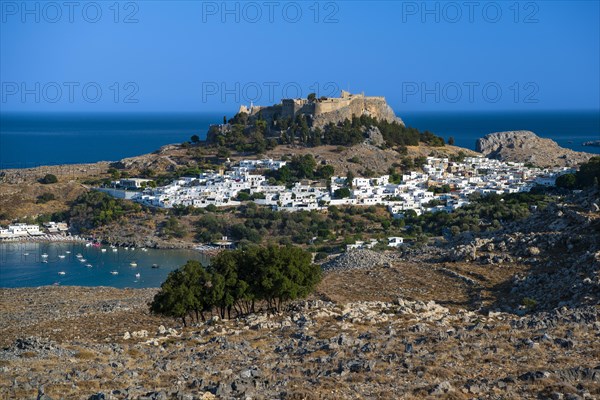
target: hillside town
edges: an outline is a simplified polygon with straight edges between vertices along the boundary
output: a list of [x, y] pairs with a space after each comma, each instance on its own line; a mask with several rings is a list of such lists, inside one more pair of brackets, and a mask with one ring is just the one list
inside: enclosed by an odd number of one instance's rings
[[[204, 172], [194, 177], [182, 177], [163, 187], [148, 187], [126, 197], [146, 205], [164, 208], [179, 206], [203, 208], [210, 206], [219, 207], [238, 206], [245, 199], [280, 211], [325, 210], [330, 206], [360, 206], [385, 205], [394, 218], [402, 218], [407, 211], [412, 210], [418, 215], [427, 212], [450, 212], [469, 203], [469, 196], [475, 193], [483, 195], [527, 192], [537, 185], [549, 186], [554, 184], [557, 177], [573, 170], [563, 167], [542, 169], [526, 166], [522, 163], [506, 162], [480, 157], [465, 157], [462, 162], [451, 161], [447, 158], [427, 157], [421, 172], [412, 171], [401, 176], [401, 181], [393, 183], [389, 174], [373, 178], [353, 177], [350, 183], [346, 177], [334, 176], [328, 181], [301, 181], [289, 186], [269, 184], [266, 176], [261, 173], [270, 170], [277, 170], [285, 165], [287, 161], [261, 160], [243, 160], [228, 170]], [[141, 180], [129, 179], [112, 182], [112, 186], [124, 188], [141, 187]]]

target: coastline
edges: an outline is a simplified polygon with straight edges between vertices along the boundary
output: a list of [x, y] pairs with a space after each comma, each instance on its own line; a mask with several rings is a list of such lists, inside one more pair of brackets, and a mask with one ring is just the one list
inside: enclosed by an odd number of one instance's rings
[[33, 236], [10, 238], [4, 238], [0, 239], [0, 244], [5, 243], [26, 243], [47, 242], [52, 243], [52, 242], [75, 243], [84, 243], [89, 241], [90, 239], [82, 237], [78, 235], [70, 236], [58, 235], [44, 234], [46, 235]]

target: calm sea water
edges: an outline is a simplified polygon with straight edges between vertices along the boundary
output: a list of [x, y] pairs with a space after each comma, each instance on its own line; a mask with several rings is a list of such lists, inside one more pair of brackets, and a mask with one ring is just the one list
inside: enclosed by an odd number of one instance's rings
[[192, 135], [205, 136], [210, 124], [222, 122], [223, 114], [32, 114], [0, 114], [0, 168], [24, 168], [45, 165], [83, 163], [102, 161], [117, 161], [123, 158], [152, 152], [167, 144], [178, 143], [189, 140]]
[[[195, 134], [204, 139], [210, 124], [222, 122], [224, 113], [208, 114], [0, 114], [0, 168], [22, 168], [43, 165], [104, 161], [113, 161], [154, 151], [166, 144], [184, 142]], [[484, 113], [412, 113], [398, 112], [406, 124], [423, 130], [427, 129], [445, 138], [453, 136], [458, 146], [474, 149], [476, 139], [492, 132], [508, 130], [531, 130], [540, 136], [553, 139], [562, 146], [576, 150], [600, 153], [600, 148], [580, 145], [584, 141], [600, 139], [600, 111], [582, 111], [578, 112], [526, 112]]]
[[[191, 259], [206, 263], [207, 259], [200, 252], [192, 250], [161, 250], [149, 249], [145, 252], [140, 249], [128, 250], [120, 247], [116, 253], [109, 248], [104, 253], [99, 248], [87, 247], [83, 244], [63, 243], [1, 243], [0, 248], [0, 287], [8, 288], [17, 287], [34, 287], [54, 284], [75, 286], [105, 286], [121, 288], [138, 288], [159, 287], [166, 278], [169, 272], [181, 266]], [[86, 261], [82, 263], [76, 256], [79, 252]], [[159, 264], [159, 269], [152, 268], [152, 264]], [[131, 261], [137, 263], [136, 267], [130, 266]], [[118, 275], [111, 274], [112, 271], [117, 271]], [[41, 256], [47, 254], [47, 259]], [[65, 255], [64, 259], [58, 256]], [[58, 273], [65, 272], [64, 276]], [[91, 267], [85, 266], [90, 263]], [[43, 263], [45, 259], [49, 262]]]
[[517, 112], [495, 113], [413, 113], [399, 114], [407, 125], [423, 130], [427, 129], [446, 139], [453, 135], [457, 146], [474, 149], [477, 139], [493, 132], [520, 130], [529, 130], [544, 138], [549, 138], [557, 142], [560, 146], [578, 151], [583, 151], [591, 153], [600, 153], [600, 147], [582, 146], [583, 141], [600, 140], [600, 111], [570, 111], [568, 112]]

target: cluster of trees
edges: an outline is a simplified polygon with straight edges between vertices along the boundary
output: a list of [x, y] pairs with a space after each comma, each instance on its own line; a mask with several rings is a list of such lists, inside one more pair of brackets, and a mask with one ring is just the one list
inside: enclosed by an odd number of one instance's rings
[[258, 154], [262, 154], [267, 150], [275, 148], [277, 144], [276, 140], [266, 138], [267, 134], [267, 122], [259, 117], [250, 124], [249, 115], [243, 112], [237, 114], [228, 121], [232, 130], [226, 134], [221, 134], [216, 127], [212, 127], [207, 134], [207, 141], [218, 146], [221, 149], [231, 149], [240, 152], [248, 152]]
[[598, 186], [598, 182], [600, 181], [600, 156], [594, 156], [586, 163], [582, 164], [579, 170], [574, 174], [565, 174], [558, 177], [556, 181], [556, 186], [559, 187], [569, 189], [582, 189], [593, 186]]
[[162, 225], [161, 230], [161, 235], [167, 238], [175, 237], [176, 238], [183, 238], [187, 232], [180, 222], [179, 219], [174, 216], [169, 217]]
[[272, 179], [274, 183], [289, 185], [304, 179], [330, 179], [335, 172], [333, 166], [329, 165], [317, 165], [317, 162], [311, 154], [307, 154], [305, 155], [301, 155], [293, 156], [291, 160], [284, 166], [277, 170], [267, 172], [266, 176]]
[[335, 227], [335, 222], [323, 213], [303, 211], [294, 213], [275, 211], [265, 207], [260, 207], [253, 203], [249, 203], [239, 207], [237, 218], [225, 218], [214, 213], [207, 213], [201, 216], [196, 223], [196, 239], [202, 242], [212, 242], [225, 235], [243, 244], [252, 243], [260, 243], [265, 238], [279, 239], [280, 244], [310, 244], [314, 238], [322, 240], [332, 238]]
[[140, 204], [130, 201], [114, 198], [102, 192], [96, 191], [88, 191], [77, 198], [71, 205], [71, 207], [66, 216], [69, 220], [71, 225], [79, 231], [83, 231], [111, 223], [118, 220], [127, 214], [140, 212], [143, 208]]
[[417, 146], [421, 142], [434, 146], [445, 146], [444, 139], [428, 131], [420, 132], [417, 128], [406, 127], [395, 122], [389, 122], [365, 115], [358, 117], [354, 116], [350, 119], [325, 125], [322, 130], [318, 128], [311, 128], [312, 123], [307, 116], [299, 114], [293, 119], [289, 117], [284, 118], [276, 115], [269, 125], [260, 115], [252, 121], [246, 113], [238, 113], [228, 121], [232, 130], [225, 135], [220, 134], [214, 127], [208, 134], [209, 141], [225, 148], [248, 152], [261, 153], [276, 146], [278, 142], [273, 139], [265, 139], [269, 132], [279, 132], [280, 136], [279, 143], [283, 144], [300, 145], [313, 147], [325, 144], [345, 146], [353, 146], [364, 141], [369, 127], [377, 127], [381, 132], [388, 146]]
[[498, 229], [505, 223], [525, 218], [530, 215], [531, 206], [545, 206], [548, 201], [546, 195], [531, 193], [517, 193], [501, 195], [493, 194], [483, 196], [476, 194], [471, 197], [471, 204], [462, 207], [449, 214], [444, 212], [424, 213], [418, 217], [414, 212], [407, 211], [404, 222], [408, 233], [414, 236], [425, 234], [437, 236], [447, 234], [457, 235], [462, 232], [470, 231], [475, 232]]
[[284, 247], [273, 246], [263, 247], [253, 246], [238, 250], [223, 252], [211, 260], [211, 265], [205, 268], [197, 261], [189, 261], [182, 267], [170, 273], [151, 303], [150, 312], [181, 319], [186, 326], [188, 318], [205, 321], [206, 313], [218, 313], [222, 318], [256, 312], [257, 307], [264, 306], [270, 310], [280, 310], [285, 302], [304, 297], [311, 293], [321, 279], [321, 271], [319, 266], [312, 263], [312, 255], [297, 247], [288, 246]]
[[195, 224], [196, 238], [202, 242], [209, 242], [217, 240], [225, 235], [239, 242], [241, 246], [266, 242], [277, 243], [281, 245], [287, 245], [292, 244], [313, 246], [315, 251], [322, 250], [327, 252], [339, 250], [339, 238], [347, 239], [352, 243], [356, 240], [361, 240], [372, 235], [400, 235], [402, 226], [397, 223], [403, 220], [393, 220], [384, 206], [356, 207], [342, 207], [330, 206], [327, 213], [312, 211], [301, 211], [292, 213], [281, 211], [277, 211], [251, 203], [247, 203], [239, 207], [236, 214], [230, 214], [207, 212], [201, 215]]

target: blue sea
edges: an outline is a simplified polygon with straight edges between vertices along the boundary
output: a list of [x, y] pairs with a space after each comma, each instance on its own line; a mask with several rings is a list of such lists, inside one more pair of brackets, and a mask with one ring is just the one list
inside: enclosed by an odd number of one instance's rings
[[490, 133], [502, 131], [529, 130], [541, 137], [554, 140], [562, 147], [569, 148], [576, 151], [584, 151], [590, 153], [600, 153], [600, 147], [582, 146], [583, 142], [600, 139], [600, 110], [595, 111], [558, 111], [522, 112], [464, 113], [428, 113], [424, 112], [399, 114], [406, 125], [415, 127], [421, 130], [429, 130], [447, 140], [450, 136], [454, 137], [456, 145], [474, 150], [477, 139]]
[[114, 161], [155, 151], [164, 145], [189, 141], [193, 134], [204, 139], [210, 124], [221, 123], [223, 119], [223, 114], [65, 114], [44, 114], [0, 114], [0, 168], [26, 168], [44, 165], [91, 163], [99, 161]]
[[[191, 114], [0, 114], [0, 168], [23, 168], [43, 165], [113, 161], [154, 151], [164, 145], [186, 141], [195, 134], [204, 139], [210, 124], [222, 122], [224, 114], [232, 117], [231, 113]], [[476, 139], [492, 132], [511, 130], [530, 130], [542, 137], [553, 139], [562, 146], [573, 150], [600, 153], [600, 147], [582, 146], [583, 141], [600, 140], [600, 111], [538, 112], [450, 113], [428, 112], [409, 113], [398, 111], [398, 115], [409, 125], [424, 130], [429, 130], [447, 139], [453, 135], [458, 146], [474, 149]]]
[[[159, 287], [166, 278], [169, 272], [181, 266], [191, 259], [201, 261], [204, 265], [208, 261], [207, 257], [195, 250], [166, 250], [148, 249], [144, 251], [139, 248], [135, 250], [120, 248], [114, 253], [110, 248], [104, 247], [108, 251], [102, 252], [100, 248], [87, 247], [83, 244], [65, 243], [17, 243], [0, 243], [0, 288], [33, 287], [51, 285], [88, 286], [105, 286], [121, 288], [140, 288]], [[79, 252], [86, 261], [80, 261], [76, 256]], [[152, 268], [152, 264], [157, 264], [160, 268]], [[133, 261], [138, 266], [130, 266]], [[119, 274], [111, 274], [114, 270]], [[47, 253], [47, 258], [41, 255]]]

